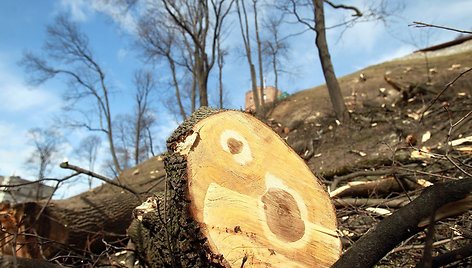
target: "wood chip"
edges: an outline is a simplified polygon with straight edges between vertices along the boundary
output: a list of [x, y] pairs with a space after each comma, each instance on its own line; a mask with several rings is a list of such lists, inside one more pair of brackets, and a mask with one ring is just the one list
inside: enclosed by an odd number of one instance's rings
[[381, 208], [368, 207], [367, 209], [366, 207], [366, 211], [372, 212], [379, 215], [384, 216], [388, 216], [392, 214], [392, 212], [387, 209]]
[[468, 136], [468, 137], [457, 139], [450, 142], [448, 143], [452, 146], [455, 146], [470, 142], [471, 144], [472, 142], [472, 136]]
[[411, 158], [416, 159], [429, 159], [434, 157], [434, 154], [430, 153], [430, 149], [426, 147], [424, 147], [419, 150], [412, 151], [411, 154]]
[[349, 152], [356, 154], [357, 154], [363, 157], [367, 156], [368, 155], [364, 152], [357, 150], [350, 150]]
[[425, 132], [422, 136], [422, 141], [423, 143], [427, 141], [431, 138], [431, 133], [432, 132], [429, 131]]
[[428, 187], [433, 185], [434, 184], [424, 179], [417, 179], [416, 182], [419, 185], [424, 187]]
[[459, 151], [466, 154], [472, 154], [472, 146], [462, 146], [460, 147], [456, 147], [455, 150]]

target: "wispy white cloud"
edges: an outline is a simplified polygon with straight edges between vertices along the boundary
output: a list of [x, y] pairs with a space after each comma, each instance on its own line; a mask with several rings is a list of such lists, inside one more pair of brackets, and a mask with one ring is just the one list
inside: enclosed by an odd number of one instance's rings
[[125, 60], [129, 53], [129, 50], [128, 49], [120, 48], [117, 53], [117, 57], [120, 62], [123, 62]]
[[0, 92], [0, 98], [4, 104], [0, 106], [0, 112], [11, 112], [9, 113], [32, 111], [38, 109], [43, 113], [49, 111], [55, 110], [58, 108], [59, 98], [50, 92], [40, 88], [33, 89], [28, 87], [17, 81], [11, 79], [0, 74], [0, 88], [3, 88]]
[[6, 56], [0, 54], [0, 98], [2, 101], [2, 105], [0, 105], [0, 112], [4, 114], [7, 113], [34, 113], [34, 115], [49, 113], [55, 110], [59, 110], [62, 102], [60, 97], [53, 92], [42, 87], [31, 87], [25, 84], [23, 74], [10, 71], [12, 70], [11, 65], [15, 65], [15, 63], [11, 63]]
[[95, 0], [60, 0], [60, 9], [66, 11], [70, 13], [73, 20], [80, 21], [80, 22], [88, 20], [92, 16], [97, 13], [101, 13], [106, 15], [119, 25], [119, 27], [128, 33], [135, 33], [137, 23], [136, 19], [131, 12], [127, 12], [127, 8], [125, 4], [120, 4], [115, 1]]
[[106, 14], [108, 16], [123, 29], [129, 33], [135, 33], [137, 24], [136, 18], [134, 18], [131, 12], [127, 12], [127, 8], [126, 5], [117, 4], [115, 1], [102, 1], [90, 0], [88, 1], [91, 5], [91, 8], [96, 11]]
[[367, 63], [367, 65], [370, 65], [377, 64], [399, 58], [407, 55], [413, 52], [416, 48], [410, 45], [402, 45], [395, 50], [393, 51], [389, 51], [376, 56], [376, 57], [371, 58]]
[[67, 10], [70, 13], [71, 19], [77, 21], [82, 22], [87, 20], [90, 15], [90, 10], [88, 6], [87, 0], [60, 0], [60, 5], [61, 9]]
[[7, 56], [0, 54], [0, 100], [2, 100], [0, 107], [1, 118], [0, 123], [0, 175], [13, 175], [26, 176], [31, 175], [24, 163], [33, 150], [33, 148], [28, 142], [28, 129], [48, 124], [52, 114], [60, 110], [62, 103], [61, 98], [53, 92], [42, 87], [30, 88], [25, 84], [21, 73], [15, 72], [11, 66], [16, 64], [11, 62]]
[[27, 134], [24, 128], [17, 126], [16, 123], [11, 123], [3, 121], [0, 121], [0, 140], [2, 141], [0, 145], [0, 174], [5, 176], [14, 175], [24, 176], [29, 173], [24, 164], [25, 161], [30, 154], [31, 156], [32, 148], [26, 144]]

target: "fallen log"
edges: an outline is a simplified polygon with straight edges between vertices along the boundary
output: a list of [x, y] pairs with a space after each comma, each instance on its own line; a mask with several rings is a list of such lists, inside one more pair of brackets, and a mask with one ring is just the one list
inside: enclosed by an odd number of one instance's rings
[[164, 193], [153, 196], [135, 210], [135, 220], [128, 231], [143, 262], [152, 267], [330, 267], [338, 258], [341, 251], [341, 243], [337, 233], [336, 220], [333, 206], [323, 187], [298, 155], [269, 128], [249, 114], [235, 111], [218, 111], [202, 107], [177, 129], [167, 142], [168, 153], [164, 160], [167, 174], [166, 187]]
[[466, 178], [466, 179], [451, 181], [444, 183], [439, 183], [426, 188], [419, 196], [407, 205], [401, 208], [390, 216], [384, 219], [371, 230], [361, 237], [352, 247], [347, 250], [333, 266], [335, 268], [373, 267], [379, 260], [401, 242], [424, 229], [431, 215], [435, 215], [434, 221], [444, 217], [455, 215], [471, 208], [470, 195], [472, 192], [472, 178]]
[[[163, 189], [162, 179], [165, 174], [162, 161], [159, 157], [155, 157], [129, 170], [125, 170], [113, 184], [106, 183], [94, 189], [64, 200], [54, 200], [22, 203], [3, 208], [0, 212], [0, 220], [2, 227], [0, 238], [1, 254], [27, 258], [49, 260], [53, 258], [67, 264], [95, 262], [108, 246], [104, 243], [118, 242], [124, 248], [127, 240], [126, 231], [132, 220], [132, 213], [136, 206], [141, 203], [137, 195], [141, 195], [144, 199], [150, 191], [159, 191]], [[126, 188], [133, 188], [134, 193], [130, 193]], [[118, 187], [122, 184], [126, 187]]]
[[64, 266], [61, 266], [50, 262], [39, 260], [35, 260], [23, 258], [16, 258], [11, 256], [5, 255], [1, 256], [0, 257], [0, 267], [7, 267], [28, 268], [64, 268]]

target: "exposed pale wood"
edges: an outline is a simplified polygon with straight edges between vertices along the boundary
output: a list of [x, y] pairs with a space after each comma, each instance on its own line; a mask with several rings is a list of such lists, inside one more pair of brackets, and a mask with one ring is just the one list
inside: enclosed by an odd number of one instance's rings
[[[390, 199], [358, 198], [344, 198], [334, 199], [333, 202], [337, 208], [350, 207], [365, 207], [372, 206], [376, 207], [393, 208], [399, 208], [406, 205], [411, 202], [406, 196], [401, 198]], [[416, 197], [412, 197], [412, 199], [414, 198]]]
[[[370, 181], [357, 181], [349, 182], [345, 185], [334, 190], [329, 193], [332, 198], [339, 198], [347, 196], [354, 197], [365, 197], [374, 196], [393, 193], [394, 192], [401, 192], [405, 190], [416, 189], [420, 187], [420, 184], [430, 186], [431, 184], [424, 180], [418, 180], [417, 179], [418, 183], [412, 183], [407, 180], [400, 180], [391, 176]], [[398, 184], [402, 182], [402, 185]]]
[[[165, 160], [168, 182], [167, 195], [158, 197], [140, 207], [135, 215], [138, 220], [130, 230], [131, 236], [136, 241], [137, 249], [151, 266], [171, 267], [328, 267], [336, 261], [341, 252], [341, 243], [338, 236], [334, 208], [326, 191], [301, 158], [278, 136], [268, 127], [250, 115], [236, 111], [219, 111], [203, 108], [177, 129], [168, 142], [169, 153]], [[156, 213], [149, 213], [149, 207], [154, 208]]]
[[301, 267], [328, 266], [335, 261], [339, 253], [340, 245], [336, 232], [336, 221], [332, 205], [326, 193], [318, 181], [298, 156], [277, 136], [267, 127], [251, 116], [240, 112], [228, 111], [198, 122], [193, 129], [199, 138], [198, 143], [188, 155], [189, 169], [189, 190], [192, 207], [191, 211], [198, 222], [205, 227], [201, 230], [209, 239], [211, 250], [222, 254], [228, 262], [238, 267], [246, 255], [248, 267], [268, 263], [273, 265]]

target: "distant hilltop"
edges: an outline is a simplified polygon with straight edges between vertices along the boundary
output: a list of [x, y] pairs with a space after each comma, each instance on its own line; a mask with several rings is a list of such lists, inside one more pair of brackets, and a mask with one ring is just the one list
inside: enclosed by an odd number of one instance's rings
[[394, 59], [392, 61], [399, 60], [407, 60], [412, 59], [423, 58], [426, 52], [428, 57], [435, 57], [446, 56], [465, 52], [472, 51], [472, 35], [464, 35], [466, 36], [461, 36], [453, 40], [435, 45], [418, 50], [408, 55]]

